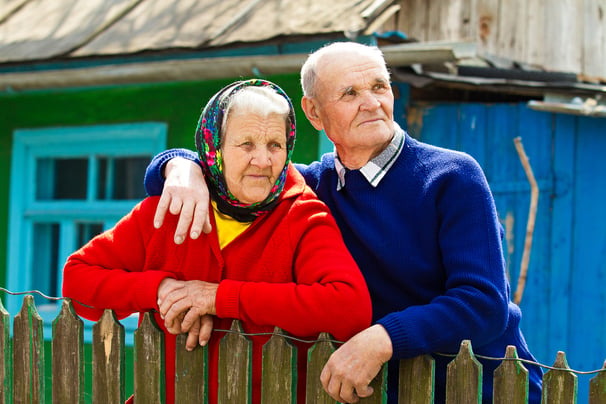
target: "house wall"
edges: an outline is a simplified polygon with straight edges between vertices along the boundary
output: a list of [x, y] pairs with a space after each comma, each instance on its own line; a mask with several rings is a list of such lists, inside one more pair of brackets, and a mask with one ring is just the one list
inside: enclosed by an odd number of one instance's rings
[[[202, 108], [209, 98], [222, 87], [236, 79], [226, 79], [213, 81], [134, 85], [85, 89], [74, 89], [50, 91], [35, 91], [23, 93], [0, 93], [0, 189], [4, 190], [0, 196], [0, 266], [0, 285], [5, 285], [7, 269], [8, 223], [11, 156], [13, 132], [17, 129], [90, 125], [153, 121], [168, 124], [167, 148], [180, 147], [195, 149], [194, 138], [195, 126]], [[318, 147], [318, 136], [306, 119], [300, 107], [301, 93], [298, 74], [266, 77], [279, 85], [289, 94], [296, 109], [298, 134], [294, 155], [294, 161], [306, 163], [316, 158]], [[18, 271], [18, 267], [9, 270]]]
[[[606, 160], [600, 156], [606, 148], [606, 119], [533, 111], [524, 103], [481, 104], [477, 103], [412, 103], [407, 116], [409, 133], [425, 142], [467, 152], [482, 165], [494, 196], [500, 220], [505, 230], [504, 250], [513, 293], [517, 289], [525, 241], [530, 201], [530, 186], [513, 142], [514, 138], [520, 137], [539, 188], [539, 197], [526, 282], [521, 302], [522, 316], [521, 326], [532, 352], [543, 365], [553, 365], [558, 351], [566, 352], [569, 367], [580, 372], [602, 369], [606, 355], [606, 325], [603, 321], [606, 309], [606, 296], [603, 285], [606, 278], [606, 214], [603, 206], [606, 199]], [[596, 375], [579, 375], [579, 402], [587, 402], [589, 379]]]
[[399, 0], [400, 10], [383, 28], [387, 30], [397, 29], [421, 41], [454, 41], [471, 40], [477, 43], [479, 52], [498, 56], [525, 63], [542, 66], [549, 70], [571, 72], [606, 79], [606, 0], [438, 0]]

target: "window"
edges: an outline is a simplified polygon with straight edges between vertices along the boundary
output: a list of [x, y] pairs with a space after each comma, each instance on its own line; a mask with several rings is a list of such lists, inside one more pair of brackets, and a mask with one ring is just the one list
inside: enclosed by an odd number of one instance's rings
[[[8, 288], [13, 291], [37, 290], [49, 296], [61, 296], [62, 268], [68, 256], [94, 236], [111, 227], [138, 202], [145, 197], [143, 182], [146, 167], [152, 156], [166, 147], [166, 125], [161, 123], [138, 123], [134, 124], [65, 128], [29, 129], [17, 130], [14, 134], [11, 173], [8, 265], [7, 270]], [[61, 306], [34, 294], [37, 309], [45, 323], [44, 336], [49, 340], [52, 336], [52, 323]], [[9, 297], [7, 299], [7, 308], [12, 317], [21, 310], [23, 296]], [[136, 329], [136, 318], [122, 321], [128, 331]], [[90, 332], [85, 332], [85, 337], [90, 338]]]

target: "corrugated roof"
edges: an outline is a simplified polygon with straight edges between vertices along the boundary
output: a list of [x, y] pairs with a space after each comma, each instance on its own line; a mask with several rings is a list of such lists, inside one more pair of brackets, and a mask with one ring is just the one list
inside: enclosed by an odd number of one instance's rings
[[203, 49], [228, 46], [237, 43], [251, 43], [267, 41], [272, 38], [333, 33], [361, 33], [385, 13], [393, 13], [392, 0], [334, 0], [328, 1], [306, 0], [23, 0], [5, 0], [0, 5], [0, 63], [37, 61], [58, 58], [87, 57], [117, 55], [130, 55], [148, 51], [163, 51], [177, 49]]

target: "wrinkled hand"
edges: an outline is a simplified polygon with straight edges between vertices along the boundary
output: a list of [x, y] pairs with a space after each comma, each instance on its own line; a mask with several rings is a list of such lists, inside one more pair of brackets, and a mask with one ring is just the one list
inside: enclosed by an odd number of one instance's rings
[[358, 333], [334, 352], [324, 367], [320, 377], [324, 389], [332, 398], [338, 401], [348, 403], [356, 403], [361, 398], [369, 397], [373, 393], [373, 389], [369, 385], [373, 379], [379, 372], [384, 363], [391, 358], [393, 351], [391, 340], [385, 329], [380, 325], [375, 325]]
[[158, 304], [160, 315], [164, 319], [166, 328], [170, 332], [175, 334], [189, 331], [196, 321], [204, 315], [216, 315], [215, 303], [218, 284], [195, 280], [189, 281], [178, 281], [171, 278], [167, 278], [162, 281], [158, 289]]
[[192, 351], [198, 343], [201, 346], [205, 346], [208, 342], [210, 338], [212, 332], [213, 324], [213, 316], [209, 315], [204, 315], [197, 318], [187, 332], [186, 347], [187, 351]]
[[180, 214], [174, 238], [176, 244], [182, 244], [187, 234], [187, 229], [190, 228], [190, 237], [195, 240], [202, 232], [209, 233], [211, 229], [209, 214], [209, 192], [200, 167], [195, 162], [180, 157], [176, 157], [168, 161], [165, 168], [165, 175], [166, 179], [161, 197], [154, 216], [154, 227], [160, 229], [167, 211], [175, 215]]

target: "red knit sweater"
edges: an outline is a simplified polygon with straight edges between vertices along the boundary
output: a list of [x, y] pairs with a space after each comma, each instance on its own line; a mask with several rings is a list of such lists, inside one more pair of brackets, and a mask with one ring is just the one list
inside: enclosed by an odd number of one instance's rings
[[[296, 336], [312, 339], [325, 330], [340, 340], [346, 340], [369, 325], [371, 320], [371, 303], [364, 279], [344, 244], [339, 230], [328, 209], [305, 184], [300, 174], [291, 165], [279, 204], [269, 213], [256, 219], [253, 224], [222, 250], [219, 246], [216, 231], [202, 235], [196, 240], [187, 239], [181, 246], [172, 242], [178, 217], [169, 215], [161, 229], [153, 229], [153, 218], [159, 197], [150, 197], [141, 202], [112, 229], [96, 237], [69, 257], [64, 269], [63, 295], [72, 298], [79, 315], [97, 322], [105, 308], [112, 308], [121, 319], [134, 312], [157, 310], [157, 288], [164, 278], [171, 277], [182, 280], [201, 280], [218, 283], [214, 329], [229, 329], [232, 319], [241, 319], [245, 332], [272, 332], [275, 325]], [[166, 389], [167, 403], [174, 402], [175, 336], [167, 332], [161, 319], [156, 311], [156, 320], [166, 335]], [[216, 403], [218, 344], [223, 332], [213, 332], [209, 345], [209, 403]], [[253, 344], [253, 403], [260, 403], [261, 350], [268, 337], [251, 337]], [[298, 402], [304, 402], [304, 395], [306, 346], [299, 346]], [[76, 301], [98, 308], [92, 309], [79, 305]]]

